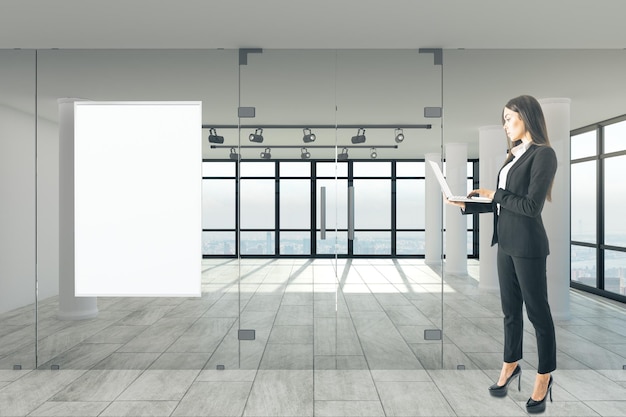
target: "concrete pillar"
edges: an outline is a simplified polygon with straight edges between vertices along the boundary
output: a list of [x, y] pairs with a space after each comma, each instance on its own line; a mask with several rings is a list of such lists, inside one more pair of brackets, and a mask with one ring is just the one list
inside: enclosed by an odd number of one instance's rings
[[75, 297], [74, 238], [74, 102], [80, 100], [69, 98], [58, 99], [59, 113], [59, 305], [58, 318], [64, 320], [78, 320], [96, 317], [98, 313], [96, 297]]
[[428, 166], [428, 161], [433, 161], [441, 167], [441, 153], [429, 153], [425, 155], [426, 164], [425, 175], [425, 236], [425, 263], [431, 265], [441, 265], [442, 259], [442, 248], [443, 212], [443, 201], [441, 189], [432, 171]]
[[[506, 156], [507, 148], [507, 139], [502, 127], [499, 125], [483, 126], [479, 130], [479, 174], [480, 188], [492, 189], [493, 190], [497, 189], [497, 176], [500, 168]], [[479, 227], [480, 231], [479, 242], [479, 289], [489, 291], [499, 291], [499, 283], [497, 273], [497, 246], [492, 247], [491, 243], [493, 232], [493, 213], [484, 213], [479, 215]]]
[[547, 259], [548, 296], [553, 318], [557, 320], [566, 320], [571, 318], [570, 309], [570, 275], [571, 263], [570, 240], [570, 108], [571, 100], [567, 98], [548, 98], [539, 100], [545, 115], [549, 139], [558, 159], [558, 166], [552, 190], [552, 202], [546, 201], [542, 215], [550, 243], [550, 254]]
[[[446, 273], [461, 275], [467, 274], [467, 217], [463, 215], [457, 207], [446, 205], [446, 245], [445, 252], [446, 256], [445, 269]], [[451, 191], [455, 195], [466, 195], [468, 191], [467, 186], [467, 143], [450, 143], [445, 145], [446, 174], [446, 178]]]

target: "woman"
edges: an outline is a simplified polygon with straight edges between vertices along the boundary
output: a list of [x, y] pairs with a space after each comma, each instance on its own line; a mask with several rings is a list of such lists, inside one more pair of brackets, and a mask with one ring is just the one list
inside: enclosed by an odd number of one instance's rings
[[[494, 230], [492, 245], [498, 243], [497, 263], [502, 307], [504, 315], [504, 361], [498, 382], [488, 389], [493, 396], [506, 396], [508, 384], [521, 376], [521, 369], [517, 362], [522, 359], [523, 315], [522, 306], [525, 302], [528, 316], [534, 327], [537, 339], [539, 361], [533, 392], [526, 405], [528, 413], [544, 412], [548, 393], [552, 402], [551, 390], [553, 381], [550, 373], [556, 369], [556, 344], [554, 328], [547, 296], [546, 269], [546, 258], [549, 253], [548, 241], [541, 214], [545, 200], [551, 201], [551, 189], [557, 166], [556, 154], [550, 146], [543, 112], [537, 100], [526, 95], [510, 99], [502, 113], [503, 126], [509, 139], [509, 153], [499, 173], [497, 190], [479, 189], [471, 191], [469, 196], [479, 195], [493, 199], [492, 204], [468, 203], [449, 203], [461, 207], [464, 214], [494, 211]], [[518, 379], [518, 390], [522, 386]]]

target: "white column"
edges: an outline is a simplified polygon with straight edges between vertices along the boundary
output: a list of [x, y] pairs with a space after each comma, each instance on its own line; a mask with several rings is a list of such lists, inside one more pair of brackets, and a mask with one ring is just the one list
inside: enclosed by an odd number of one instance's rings
[[542, 215], [549, 239], [550, 249], [550, 254], [547, 259], [548, 296], [553, 318], [557, 320], [565, 320], [570, 319], [570, 296], [569, 287], [571, 263], [570, 246], [570, 106], [571, 100], [567, 98], [548, 98], [539, 100], [545, 115], [549, 138], [552, 146], [556, 153], [558, 166], [552, 190], [552, 202], [546, 201]]
[[428, 162], [432, 161], [441, 167], [441, 153], [429, 153], [425, 155], [426, 164], [425, 173], [425, 263], [431, 265], [441, 264], [442, 260], [442, 253], [443, 207], [443, 201], [441, 189], [432, 171], [429, 166]]
[[59, 305], [58, 318], [64, 320], [78, 320], [96, 317], [98, 313], [96, 297], [75, 297], [74, 243], [74, 103], [78, 99], [65, 98], [58, 99], [59, 113]]
[[[496, 182], [498, 172], [506, 156], [507, 146], [506, 138], [502, 126], [498, 125], [480, 127], [479, 132], [479, 174], [480, 188], [496, 190], [497, 186]], [[495, 291], [499, 290], [499, 283], [497, 273], [496, 257], [497, 253], [497, 246], [491, 246], [491, 242], [493, 233], [493, 213], [484, 213], [479, 215], [480, 224], [479, 249], [480, 256], [479, 265], [479, 286], [480, 290]]]
[[[445, 268], [445, 272], [458, 275], [462, 275], [467, 274], [467, 216], [462, 215], [459, 208], [450, 205], [446, 205], [446, 247], [445, 251], [446, 257]], [[467, 143], [450, 143], [445, 145], [446, 174], [446, 178], [451, 190], [454, 195], [466, 195], [468, 191], [467, 188]]]

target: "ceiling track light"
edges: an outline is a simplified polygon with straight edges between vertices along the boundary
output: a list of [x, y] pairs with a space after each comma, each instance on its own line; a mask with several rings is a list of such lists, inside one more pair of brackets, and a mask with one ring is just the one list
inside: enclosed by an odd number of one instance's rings
[[312, 133], [310, 128], [304, 128], [303, 131], [303, 142], [306, 143], [314, 142], [316, 138], [315, 134]]
[[352, 137], [351, 140], [353, 144], [364, 143], [366, 140], [365, 133], [365, 129], [363, 128], [359, 128], [357, 132], [357, 135]]
[[252, 142], [262, 143], [264, 139], [262, 135], [263, 129], [261, 128], [257, 128], [254, 133], [250, 134], [249, 139]]
[[302, 149], [301, 147], [301, 159], [310, 159], [311, 155], [307, 148], [303, 147]]
[[271, 149], [266, 147], [264, 151], [260, 153], [260, 157], [263, 159], [271, 159]]
[[395, 129], [395, 141], [398, 143], [402, 142], [404, 139], [403, 129], [402, 128], [399, 128]]
[[210, 128], [209, 132], [209, 136], [208, 139], [209, 143], [224, 143], [224, 137], [222, 136], [218, 136], [215, 128]]
[[371, 159], [376, 159], [378, 155], [377, 154], [376, 148], [371, 148], [371, 150], [370, 155]]
[[234, 147], [230, 149], [230, 159], [232, 160], [239, 161], [240, 159], [240, 155], [238, 154], [237, 153], [235, 148]]
[[337, 155], [337, 160], [340, 161], [346, 161], [349, 159], [348, 150], [346, 147], [344, 147], [341, 153]]

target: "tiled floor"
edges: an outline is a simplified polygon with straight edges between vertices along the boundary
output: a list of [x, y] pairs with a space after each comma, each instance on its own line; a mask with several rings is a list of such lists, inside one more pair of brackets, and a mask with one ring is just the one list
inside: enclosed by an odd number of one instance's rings
[[[532, 389], [537, 356], [531, 324], [526, 323], [525, 346], [521, 392], [511, 390], [506, 398], [491, 398], [485, 390], [499, 374], [502, 346], [502, 323], [498, 294], [480, 291], [476, 280], [477, 264], [470, 264], [470, 276], [446, 276], [442, 285], [439, 272], [417, 260], [339, 260], [337, 268], [332, 260], [288, 259], [245, 259], [240, 266], [236, 260], [203, 260], [203, 296], [199, 298], [100, 298], [98, 319], [71, 322], [56, 320], [57, 298], [42, 301], [38, 309], [37, 371], [35, 365], [33, 306], [0, 315], [0, 416], [509, 416], [526, 415], [524, 404]], [[626, 306], [571, 290], [572, 320], [556, 322], [559, 368], [554, 374], [553, 403], [548, 404], [546, 415], [577, 416], [626, 416]], [[443, 328], [443, 340], [424, 340], [424, 330]], [[255, 340], [238, 340], [238, 329], [255, 329]], [[24, 370], [11, 369], [19, 363]]]

